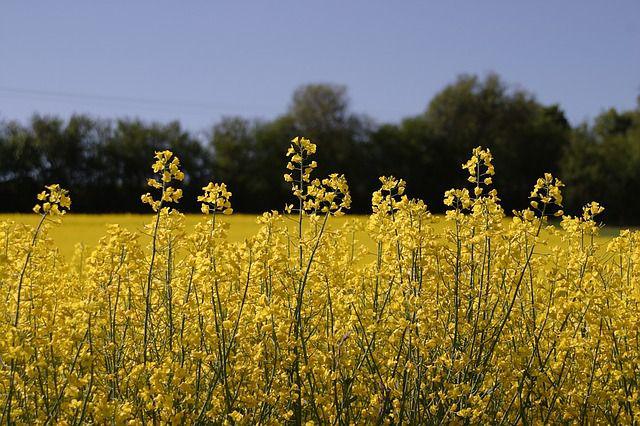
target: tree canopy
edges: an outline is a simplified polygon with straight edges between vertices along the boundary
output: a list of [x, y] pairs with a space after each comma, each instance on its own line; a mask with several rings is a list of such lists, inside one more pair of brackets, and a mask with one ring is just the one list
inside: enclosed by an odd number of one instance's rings
[[25, 124], [14, 121], [0, 122], [0, 210], [5, 211], [26, 211], [31, 207], [33, 195], [46, 183], [55, 182], [71, 189], [74, 197], [74, 211], [91, 212], [145, 211], [138, 199], [145, 187], [149, 161], [155, 150], [170, 149], [180, 157], [185, 171], [183, 210], [197, 210], [195, 198], [209, 180], [225, 181], [232, 193], [236, 211], [253, 212], [281, 208], [288, 199], [288, 190], [282, 178], [285, 163], [284, 154], [290, 138], [302, 134], [318, 144], [319, 173], [344, 172], [351, 187], [354, 212], [368, 212], [372, 192], [378, 185], [378, 175], [393, 175], [407, 180], [409, 193], [426, 201], [434, 212], [443, 211], [442, 196], [445, 190], [463, 184], [460, 166], [474, 146], [485, 146], [493, 152], [496, 168], [495, 185], [506, 209], [525, 207], [532, 182], [543, 173], [550, 171], [566, 181], [567, 212], [576, 212], [582, 204], [595, 199], [607, 208], [606, 221], [630, 224], [640, 222], [637, 214], [640, 202], [629, 196], [640, 182], [640, 108], [628, 111], [607, 110], [592, 121], [572, 128], [558, 104], [545, 105], [524, 89], [507, 85], [495, 73], [483, 77], [462, 75], [438, 93], [427, 103], [423, 112], [394, 123], [380, 123], [352, 110], [346, 87], [332, 84], [309, 84], [296, 88], [287, 111], [272, 120], [257, 120], [236, 116], [225, 117], [211, 127], [206, 138], [199, 138], [182, 128], [179, 122], [150, 123], [135, 119], [102, 120], [85, 115], [75, 115], [65, 121], [57, 117], [35, 115]]

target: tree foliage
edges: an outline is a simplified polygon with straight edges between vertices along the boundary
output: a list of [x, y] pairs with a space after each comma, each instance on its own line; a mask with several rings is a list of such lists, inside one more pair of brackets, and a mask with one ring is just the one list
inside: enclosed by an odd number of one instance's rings
[[423, 112], [394, 123], [379, 123], [352, 110], [346, 87], [332, 84], [307, 84], [296, 89], [286, 112], [272, 120], [253, 120], [242, 117], [225, 117], [213, 126], [204, 140], [184, 130], [178, 122], [150, 123], [135, 119], [100, 120], [86, 115], [74, 115], [68, 120], [36, 115], [26, 124], [10, 121], [0, 123], [0, 208], [4, 211], [26, 211], [29, 207], [31, 195], [46, 182], [57, 182], [72, 189], [77, 211], [96, 212], [139, 211], [138, 197], [145, 185], [145, 165], [149, 155], [158, 150], [170, 149], [182, 158], [187, 175], [183, 184], [185, 209], [197, 210], [195, 199], [203, 184], [212, 179], [226, 181], [233, 192], [237, 211], [252, 212], [282, 208], [288, 192], [281, 175], [282, 155], [292, 137], [303, 134], [319, 144], [319, 174], [344, 171], [352, 189], [354, 212], [367, 212], [372, 191], [378, 186], [377, 176], [393, 174], [410, 182], [409, 193], [428, 201], [434, 212], [443, 211], [442, 196], [445, 190], [461, 184], [457, 170], [468, 152], [479, 144], [490, 149], [499, 167], [495, 185], [507, 211], [525, 206], [527, 190], [538, 175], [544, 172], [554, 173], [570, 183], [567, 197], [568, 211], [573, 211], [592, 198], [601, 201], [606, 207], [606, 220], [610, 223], [635, 223], [640, 202], [630, 201], [628, 195], [640, 182], [640, 111], [605, 111], [592, 122], [571, 128], [560, 106], [542, 104], [528, 91], [505, 84], [495, 73], [482, 78], [464, 74], [433, 97]]

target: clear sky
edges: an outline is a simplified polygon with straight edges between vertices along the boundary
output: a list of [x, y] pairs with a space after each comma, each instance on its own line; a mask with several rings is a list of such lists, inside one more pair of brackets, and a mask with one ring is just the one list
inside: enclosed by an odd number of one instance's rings
[[189, 130], [204, 130], [225, 114], [270, 119], [285, 111], [294, 88], [307, 82], [333, 82], [347, 85], [354, 110], [371, 116], [379, 122], [392, 122], [423, 111], [431, 97], [459, 74], [497, 72], [506, 82], [531, 90], [543, 103], [559, 103], [573, 123], [590, 118], [609, 107], [632, 108], [640, 91], [640, 0], [516, 1], [346, 1], [163, 1], [155, 0], [101, 1], [47, 1], [1, 0], [0, 5], [0, 118], [25, 120], [34, 112], [67, 116], [74, 112], [86, 112], [100, 117], [133, 116], [151, 120], [179, 119]]

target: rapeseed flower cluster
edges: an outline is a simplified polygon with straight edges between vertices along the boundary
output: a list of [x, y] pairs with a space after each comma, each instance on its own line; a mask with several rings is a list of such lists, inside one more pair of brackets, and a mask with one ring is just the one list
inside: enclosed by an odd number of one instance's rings
[[[172, 185], [184, 178], [178, 159], [169, 151], [157, 152], [149, 185], [156, 193], [141, 196], [155, 214], [146, 229], [136, 233], [112, 224], [91, 253], [64, 260], [47, 234], [51, 217], [61, 215], [72, 205], [67, 192], [54, 184], [37, 196], [41, 223], [35, 228], [0, 222], [0, 397], [3, 423], [30, 424], [340, 424], [441, 424], [445, 423], [550, 424], [635, 424], [640, 412], [640, 232], [625, 231], [605, 245], [597, 241], [603, 207], [593, 201], [574, 217], [562, 213], [562, 182], [548, 173], [534, 183], [529, 206], [507, 219], [493, 184], [493, 159], [489, 150], [474, 148], [471, 159], [462, 165], [470, 187], [450, 189], [443, 198], [448, 211], [443, 219], [432, 216], [423, 200], [409, 198], [407, 183], [394, 177], [380, 177], [381, 188], [372, 194], [372, 213], [368, 219], [331, 227], [331, 217], [345, 213], [352, 203], [344, 175], [314, 178], [316, 145], [304, 138], [292, 139], [284, 180], [292, 185], [293, 202], [280, 212], [262, 214], [258, 233], [242, 242], [229, 242], [224, 215], [232, 214], [231, 193], [224, 184], [209, 183], [199, 198], [204, 216], [193, 232], [186, 232], [183, 215], [175, 208], [183, 193]], [[550, 225], [549, 218], [562, 217], [559, 226]], [[447, 221], [445, 228], [433, 226], [437, 220]]]
[[33, 211], [38, 214], [53, 216], [62, 216], [71, 208], [71, 200], [67, 191], [56, 184], [46, 186], [44, 190], [37, 195], [38, 204], [34, 206]]
[[147, 182], [148, 186], [161, 191], [159, 199], [154, 199], [151, 193], [146, 193], [141, 196], [141, 201], [146, 204], [149, 204], [154, 212], [158, 212], [166, 203], [178, 203], [182, 196], [182, 190], [173, 188], [170, 184], [173, 181], [182, 181], [184, 178], [184, 173], [179, 169], [180, 161], [171, 151], [166, 150], [164, 151], [156, 152], [155, 157], [156, 161], [152, 164], [152, 170], [157, 176], [153, 178], [149, 178]]
[[201, 206], [201, 210], [203, 214], [215, 213], [216, 212], [221, 212], [226, 215], [229, 215], [233, 213], [230, 200], [232, 193], [227, 190], [226, 184], [215, 184], [211, 182], [208, 185], [202, 188], [204, 192], [203, 195], [199, 196], [197, 200], [202, 203]]

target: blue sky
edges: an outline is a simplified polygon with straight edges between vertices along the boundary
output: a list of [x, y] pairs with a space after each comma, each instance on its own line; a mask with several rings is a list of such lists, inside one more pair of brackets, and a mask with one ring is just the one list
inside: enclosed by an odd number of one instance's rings
[[432, 96], [462, 73], [484, 74], [494, 70], [509, 83], [531, 90], [542, 103], [559, 103], [573, 123], [591, 118], [607, 107], [633, 108], [640, 91], [640, 1], [421, 1], [140, 1], [23, 1], [3, 0], [0, 4], [0, 118], [25, 120], [34, 112], [67, 116], [78, 111], [102, 117], [126, 116], [165, 121], [178, 118], [190, 130], [204, 130], [225, 114], [270, 119], [285, 111], [294, 88], [307, 82], [330, 82], [348, 85], [353, 110], [367, 114], [380, 122], [393, 122], [424, 110]]

